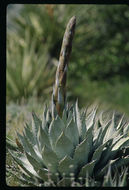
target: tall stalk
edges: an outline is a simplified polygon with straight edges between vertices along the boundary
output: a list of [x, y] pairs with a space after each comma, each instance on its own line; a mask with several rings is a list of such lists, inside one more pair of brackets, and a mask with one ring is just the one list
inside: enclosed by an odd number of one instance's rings
[[62, 113], [65, 106], [66, 96], [66, 81], [67, 69], [70, 55], [72, 48], [72, 44], [75, 28], [76, 22], [76, 18], [74, 15], [69, 21], [66, 28], [64, 35], [61, 49], [60, 53], [59, 62], [56, 73], [55, 84], [53, 88], [52, 101], [52, 105], [53, 115], [53, 117], [55, 108], [59, 116], [62, 116]]

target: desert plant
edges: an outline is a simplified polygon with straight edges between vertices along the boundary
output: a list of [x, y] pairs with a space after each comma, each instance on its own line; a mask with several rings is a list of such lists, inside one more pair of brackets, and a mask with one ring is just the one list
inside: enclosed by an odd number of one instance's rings
[[[114, 115], [111, 120], [107, 122], [103, 122], [101, 117], [97, 117], [95, 122], [96, 110], [92, 110], [92, 112], [87, 116], [85, 121], [85, 114], [83, 111], [81, 114], [81, 118], [80, 120], [78, 107], [77, 104], [71, 108], [66, 109], [63, 114], [62, 119], [57, 114], [54, 120], [47, 107], [44, 111], [44, 117], [42, 121], [33, 113], [32, 130], [27, 124], [26, 126], [23, 135], [18, 134], [18, 138], [17, 145], [9, 139], [7, 139], [7, 143], [10, 153], [14, 159], [23, 170], [24, 176], [24, 182], [28, 183], [33, 181], [33, 184], [36, 185], [42, 184], [49, 179], [49, 174], [55, 185], [62, 185], [63, 181], [67, 180], [67, 182], [71, 183], [71, 172], [77, 181], [79, 177], [86, 178], [87, 171], [91, 178], [93, 177], [97, 180], [101, 180], [108, 170], [109, 165], [113, 171], [117, 166], [118, 170], [121, 166], [125, 166], [129, 164], [129, 137], [127, 137], [127, 133], [129, 129], [129, 124], [123, 125], [121, 124], [121, 120], [116, 127], [114, 120]], [[59, 176], [59, 179], [57, 180], [56, 172]], [[23, 176], [19, 177], [22, 181]]]
[[[123, 165], [128, 167], [129, 161], [129, 139], [128, 135], [129, 127], [129, 123], [123, 123], [123, 119], [122, 117], [118, 123], [115, 119], [116, 116], [114, 112], [112, 116], [109, 120], [102, 111], [102, 113], [97, 115], [97, 107], [80, 111], [78, 107], [78, 102], [70, 106], [65, 99], [65, 87], [67, 67], [71, 48], [75, 25], [76, 18], [72, 17], [67, 25], [60, 56], [62, 56], [59, 65], [57, 69], [55, 86], [54, 86], [52, 98], [52, 108], [45, 107], [43, 113], [42, 121], [33, 111], [32, 116], [32, 129], [27, 123], [24, 129], [23, 135], [17, 132], [16, 142], [11, 141], [11, 139], [7, 138], [7, 147], [9, 152], [12, 156], [19, 166], [23, 174], [20, 177], [16, 176], [24, 185], [39, 186], [51, 185], [52, 186], [63, 186], [64, 182], [68, 187], [73, 181], [76, 183], [81, 179], [83, 185], [86, 178], [86, 184], [96, 184], [97, 182], [102, 185], [104, 176], [107, 175], [111, 185], [114, 184], [108, 173], [109, 167], [113, 173], [117, 167], [119, 171]], [[128, 179], [120, 177], [124, 185]], [[89, 178], [94, 179], [94, 181], [89, 182]], [[103, 183], [107, 184], [107, 180]]]
[[42, 46], [42, 53], [41, 50], [41, 45], [38, 50], [38, 55], [36, 52], [36, 44], [37, 39], [35, 38], [31, 38], [30, 32], [27, 28], [24, 32], [25, 36], [20, 38], [19, 36], [13, 33], [8, 34], [7, 39], [7, 92], [7, 102], [10, 100], [20, 100], [24, 97], [25, 98], [27, 98], [34, 95], [38, 96], [41, 91], [44, 98], [45, 100], [50, 92], [52, 92], [52, 88], [51, 87], [53, 79], [55, 67], [49, 64], [49, 55], [46, 51], [45, 45], [44, 49]]

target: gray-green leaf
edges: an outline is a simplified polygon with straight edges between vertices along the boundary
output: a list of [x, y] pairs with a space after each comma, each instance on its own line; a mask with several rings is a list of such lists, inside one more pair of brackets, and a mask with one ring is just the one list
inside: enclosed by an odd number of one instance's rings
[[70, 123], [68, 125], [65, 130], [65, 135], [70, 139], [74, 146], [76, 146], [79, 142], [79, 135], [76, 123], [72, 120], [74, 119], [71, 119]]
[[56, 172], [57, 171], [57, 167], [59, 159], [58, 158], [56, 154], [49, 148], [45, 145], [43, 148], [42, 153], [42, 157], [45, 164], [50, 170], [52, 172]]
[[74, 147], [72, 143], [69, 139], [70, 138], [66, 137], [64, 132], [63, 131], [59, 137], [56, 142], [55, 149], [56, 153], [59, 158], [60, 159], [61, 159], [65, 156], [67, 155], [72, 156], [74, 149]]
[[77, 165], [75, 164], [73, 159], [68, 156], [65, 156], [59, 163], [58, 170], [62, 175], [64, 172], [65, 176], [69, 177], [67, 176], [70, 176], [70, 173], [75, 173], [75, 172]]
[[50, 142], [53, 149], [54, 149], [55, 145], [56, 142], [58, 137], [59, 137], [61, 133], [65, 128], [65, 126], [63, 122], [58, 115], [52, 122], [50, 125], [49, 132], [50, 138]]
[[82, 166], [87, 163], [90, 150], [90, 145], [88, 140], [90, 139], [87, 138], [84, 140], [76, 147], [73, 159], [75, 160], [76, 164], [80, 165], [81, 166]]
[[92, 174], [96, 161], [97, 160], [93, 160], [93, 161], [89, 163], [82, 167], [79, 173], [79, 177], [84, 177], [85, 179], [87, 172], [89, 176]]

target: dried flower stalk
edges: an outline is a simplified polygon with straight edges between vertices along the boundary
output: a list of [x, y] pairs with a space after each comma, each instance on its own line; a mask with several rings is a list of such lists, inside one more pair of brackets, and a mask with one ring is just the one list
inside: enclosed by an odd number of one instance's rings
[[62, 117], [62, 113], [65, 106], [66, 94], [66, 81], [67, 69], [70, 55], [72, 48], [72, 42], [74, 34], [76, 22], [76, 18], [74, 15], [69, 21], [66, 28], [63, 39], [60, 55], [59, 59], [59, 63], [57, 68], [56, 75], [55, 84], [53, 90], [52, 101], [53, 111], [53, 113], [55, 108], [56, 110], [60, 117], [61, 115]]

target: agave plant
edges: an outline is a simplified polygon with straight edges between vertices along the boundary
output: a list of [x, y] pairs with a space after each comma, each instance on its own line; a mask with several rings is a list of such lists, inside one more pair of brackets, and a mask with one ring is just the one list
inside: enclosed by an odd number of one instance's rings
[[[7, 143], [10, 153], [14, 159], [23, 170], [24, 174], [20, 179], [27, 184], [32, 183], [35, 185], [38, 185], [48, 180], [49, 180], [49, 174], [51, 175], [51, 179], [54, 181], [55, 185], [62, 185], [67, 179], [67, 184], [71, 182], [71, 177], [73, 173], [76, 180], [80, 178], [78, 177], [86, 178], [86, 174], [90, 175], [90, 177], [94, 177], [98, 180], [105, 175], [108, 170], [108, 167], [111, 166], [112, 170], [129, 164], [129, 137], [127, 137], [127, 133], [129, 129], [129, 124], [122, 125], [122, 119], [116, 127], [114, 120], [114, 117], [106, 123], [103, 122], [101, 117], [96, 117], [96, 109], [92, 110], [92, 112], [86, 117], [86, 112], [80, 113], [77, 104], [69, 108], [68, 106], [63, 112], [62, 118], [61, 119], [57, 113], [54, 119], [52, 119], [52, 115], [49, 109], [46, 107], [43, 113], [43, 118], [42, 122], [33, 112], [32, 126], [32, 130], [27, 124], [22, 136], [18, 132], [18, 139], [17, 144], [8, 139]], [[57, 173], [58, 176], [54, 175]]]
[[[45, 184], [49, 182], [53, 186], [70, 186], [73, 182], [77, 182], [81, 179], [83, 185], [87, 176], [94, 179], [102, 184], [102, 180], [104, 176], [108, 175], [109, 167], [113, 173], [117, 167], [118, 171], [123, 166], [128, 166], [129, 162], [129, 139], [128, 135], [129, 127], [129, 123], [123, 123], [123, 117], [116, 123], [115, 116], [116, 118], [115, 112], [109, 120], [105, 119], [104, 111], [99, 114], [97, 112], [97, 106], [91, 109], [79, 110], [78, 105], [78, 101], [72, 105], [68, 104], [65, 97], [66, 77], [67, 67], [72, 45], [72, 41], [76, 22], [76, 18], [72, 17], [69, 22], [66, 29], [62, 45], [59, 64], [57, 69], [55, 86], [54, 86], [52, 98], [52, 107], [48, 108], [46, 105], [43, 112], [43, 117], [41, 120], [33, 111], [32, 116], [32, 126], [26, 125], [23, 134], [17, 133], [16, 142], [11, 141], [11, 139], [7, 138], [7, 147], [9, 152], [17, 163], [21, 170], [22, 174], [19, 179], [23, 184], [37, 186], [45, 186]], [[109, 182], [112, 182], [112, 177]]]

